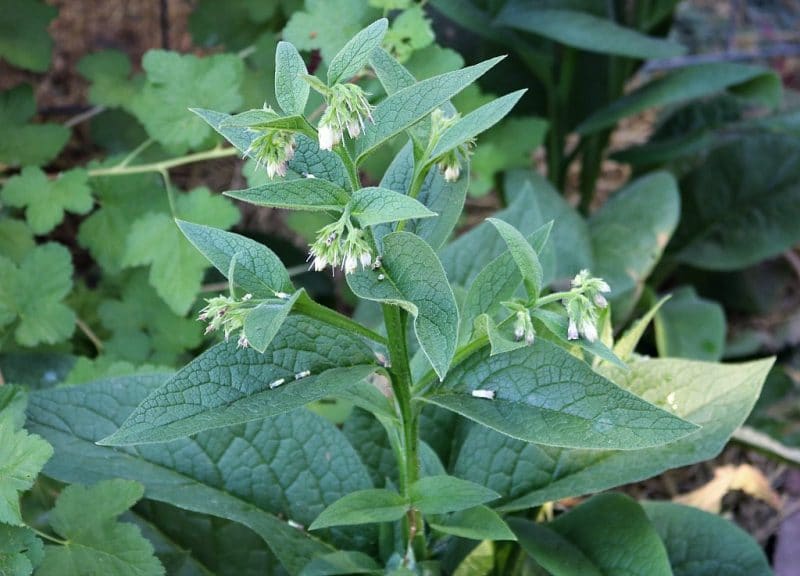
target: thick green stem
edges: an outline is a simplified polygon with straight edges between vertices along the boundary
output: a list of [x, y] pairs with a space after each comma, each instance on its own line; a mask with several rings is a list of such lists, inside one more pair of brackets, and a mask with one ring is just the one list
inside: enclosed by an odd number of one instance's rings
[[[402, 429], [402, 452], [399, 463], [401, 491], [404, 497], [408, 497], [410, 488], [419, 478], [420, 465], [419, 456], [418, 412], [412, 404], [412, 397], [411, 393], [412, 381], [406, 338], [406, 329], [407, 313], [395, 306], [383, 304], [384, 319], [388, 337], [388, 346], [391, 363], [390, 371], [392, 387], [399, 412]], [[413, 547], [417, 553], [424, 553], [423, 521], [421, 513], [411, 508], [406, 518], [407, 530], [407, 544], [409, 548]]]

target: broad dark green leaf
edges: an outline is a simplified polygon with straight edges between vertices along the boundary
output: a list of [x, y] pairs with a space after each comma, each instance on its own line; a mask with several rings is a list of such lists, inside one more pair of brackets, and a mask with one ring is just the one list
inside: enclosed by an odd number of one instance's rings
[[373, 112], [374, 122], [367, 125], [363, 135], [356, 141], [356, 154], [359, 159], [393, 136], [408, 128], [440, 106], [476, 80], [501, 60], [504, 57], [496, 57], [481, 63], [456, 71], [443, 74], [424, 80], [390, 95], [376, 106]]
[[477, 506], [472, 508], [429, 519], [430, 526], [439, 532], [473, 540], [516, 540], [516, 537], [502, 518], [493, 510], [485, 506]]
[[[305, 176], [310, 174], [319, 179], [327, 180], [343, 188], [350, 188], [349, 179], [345, 168], [340, 158], [335, 153], [320, 149], [316, 140], [301, 134], [295, 134], [295, 140], [296, 146], [294, 155], [288, 163], [289, 168], [298, 175]], [[256, 135], [245, 127], [226, 125], [232, 117], [231, 115], [204, 109], [191, 109], [191, 111], [203, 119], [243, 154], [247, 151]]]
[[380, 187], [366, 187], [358, 190], [354, 193], [351, 203], [351, 212], [358, 220], [362, 226], [369, 226], [402, 220], [433, 217], [437, 215], [420, 202], [404, 194]]
[[[539, 338], [533, 345], [491, 357], [487, 348], [479, 351], [454, 368], [443, 382], [432, 387], [421, 399], [454, 411], [502, 433], [522, 440], [556, 446], [629, 450], [666, 444], [695, 431], [697, 427], [639, 398], [591, 370], [589, 366], [554, 344]], [[491, 390], [495, 395], [492, 400], [471, 396], [474, 390]]]
[[[578, 126], [577, 130], [582, 134], [590, 134], [613, 126], [621, 119], [651, 108], [679, 104], [697, 98], [712, 95], [727, 89], [734, 91], [738, 88], [745, 88], [753, 82], [760, 85], [765, 77], [775, 76], [773, 72], [764, 67], [726, 62], [703, 64], [677, 70], [650, 82], [595, 113]], [[772, 100], [777, 99], [779, 95], [773, 95]]]
[[255, 298], [274, 298], [278, 292], [290, 293], [294, 291], [289, 275], [279, 258], [268, 248], [262, 244], [243, 236], [216, 228], [178, 220], [177, 224], [186, 237], [226, 278], [231, 270], [231, 261], [235, 258], [233, 282]]
[[383, 237], [382, 266], [379, 270], [362, 270], [346, 276], [348, 284], [355, 294], [362, 298], [398, 306], [409, 312], [414, 318], [414, 331], [422, 349], [438, 375], [443, 378], [447, 371], [455, 351], [458, 334], [458, 310], [453, 293], [441, 264], [430, 246], [416, 235], [405, 232], [395, 232]]
[[[532, 525], [527, 521], [515, 518], [510, 520], [511, 527], [516, 533], [525, 550], [554, 576], [577, 576], [585, 574], [623, 574], [633, 576], [672, 576], [666, 550], [658, 534], [640, 505], [629, 497], [621, 494], [603, 494], [593, 498], [558, 518], [544, 527]], [[544, 530], [551, 530], [558, 535], [538, 539]]]
[[[354, 385], [374, 371], [374, 355], [362, 340], [350, 333], [302, 316], [290, 316], [285, 321], [265, 353], [239, 348], [233, 340], [216, 345], [191, 362], [142, 402], [115, 434], [103, 440], [106, 445], [124, 445], [167, 441], [211, 428], [223, 427], [289, 411]], [[309, 371], [309, 376], [296, 380], [294, 375]]]
[[368, 489], [351, 493], [341, 498], [326, 508], [311, 524], [310, 529], [315, 530], [333, 526], [353, 525], [397, 521], [406, 514], [408, 506], [403, 497], [396, 493], [385, 489]]
[[520, 272], [530, 299], [537, 299], [543, 284], [543, 270], [536, 251], [522, 234], [516, 228], [502, 220], [489, 217], [488, 222], [492, 224], [503, 239], [508, 247], [509, 252]]
[[719, 303], [699, 297], [692, 287], [684, 287], [676, 290], [669, 301], [664, 304], [655, 316], [655, 331], [657, 348], [660, 357], [676, 357], [709, 361], [717, 361], [721, 359], [725, 347], [726, 323], [724, 310]]
[[625, 373], [615, 371], [614, 380], [624, 388], [699, 426], [698, 430], [682, 439], [664, 446], [628, 451], [562, 449], [521, 442], [475, 425], [468, 431], [450, 473], [487, 486], [502, 494], [505, 502], [499, 507], [509, 510], [527, 509], [545, 502], [599, 491], [648, 478], [666, 470], [713, 458], [721, 451], [731, 435], [744, 421], [758, 397], [773, 360], [769, 359], [744, 364], [724, 365], [682, 360], [649, 360], [630, 364], [631, 371]]
[[486, 503], [499, 497], [497, 493], [481, 485], [451, 476], [443, 475], [436, 475], [422, 478], [410, 486], [409, 493], [411, 504], [425, 514], [443, 514], [463, 510]]
[[430, 157], [436, 158], [492, 127], [509, 113], [527, 90], [520, 90], [496, 99], [466, 115], [443, 133], [437, 143]]
[[752, 537], [728, 520], [695, 508], [666, 502], [643, 502], [643, 508], [665, 545], [674, 576], [713, 576], [721, 574], [728, 576], [770, 576], [772, 572], [762, 549]]
[[338, 551], [313, 559], [301, 572], [300, 576], [327, 576], [361, 574], [372, 574], [379, 575], [384, 573], [380, 566], [370, 557], [362, 553], [350, 551]]
[[331, 60], [328, 68], [327, 77], [329, 86], [341, 81], [346, 81], [359, 72], [367, 64], [369, 57], [373, 50], [379, 47], [388, 27], [388, 22], [387, 18], [381, 18], [359, 32], [350, 39], [344, 46]]
[[295, 115], [302, 115], [308, 99], [310, 87], [302, 76], [308, 73], [304, 62], [297, 50], [293, 45], [287, 42], [282, 41], [277, 44], [275, 60], [275, 94], [278, 105], [286, 114]]
[[795, 136], [764, 135], [744, 138], [711, 153], [705, 163], [681, 181], [682, 204], [681, 221], [675, 236], [673, 252], [678, 260], [699, 268], [714, 270], [733, 270], [747, 267], [782, 252], [800, 241], [800, 152], [800, 144]]
[[[197, 512], [228, 519], [244, 524], [262, 537], [290, 574], [298, 574], [311, 558], [333, 550], [278, 518], [275, 514], [307, 526], [324, 508], [344, 495], [370, 486], [369, 477], [356, 453], [337, 429], [322, 418], [304, 410], [222, 429], [201, 433], [191, 438], [121, 450], [97, 445], [95, 441], [113, 432], [148, 393], [156, 390], [167, 379], [166, 375], [119, 378], [75, 387], [54, 389], [36, 393], [29, 406], [29, 427], [54, 445], [56, 453], [46, 468], [46, 474], [61, 481], [91, 483], [110, 478], [124, 478], [138, 481], [145, 485], [145, 497]], [[374, 533], [362, 529], [358, 532], [332, 532], [333, 541], [349, 547], [369, 548], [374, 540]], [[242, 470], [257, 470], [260, 476], [242, 474]]]
[[[417, 200], [435, 213], [438, 217], [408, 221], [405, 230], [416, 234], [425, 240], [435, 249], [440, 248], [451, 234], [462, 212], [469, 184], [469, 159], [463, 167], [462, 176], [455, 182], [447, 182], [439, 169], [435, 166], [429, 171], [420, 189]], [[405, 194], [409, 191], [412, 181], [414, 169], [413, 144], [409, 142], [396, 156], [385, 173], [381, 182], [381, 187]], [[381, 236], [391, 231], [391, 227], [385, 226], [377, 229]]]
[[227, 196], [256, 205], [299, 210], [322, 211], [336, 210], [341, 211], [349, 199], [349, 194], [344, 189], [329, 181], [319, 178], [297, 178], [299, 179], [274, 181], [253, 188], [224, 192]]
[[681, 55], [685, 50], [681, 45], [665, 40], [648, 36], [630, 28], [623, 27], [608, 19], [577, 11], [569, 10], [543, 9], [531, 3], [525, 4], [518, 2], [510, 5], [500, 13], [495, 23], [540, 35], [565, 45], [593, 52], [643, 59], [666, 58]]
[[611, 288], [610, 298], [615, 316], [626, 316], [638, 298], [646, 279], [661, 256], [678, 222], [680, 211], [680, 198], [675, 179], [667, 172], [656, 172], [633, 182], [614, 195], [589, 221], [595, 262], [592, 273], [608, 282]]

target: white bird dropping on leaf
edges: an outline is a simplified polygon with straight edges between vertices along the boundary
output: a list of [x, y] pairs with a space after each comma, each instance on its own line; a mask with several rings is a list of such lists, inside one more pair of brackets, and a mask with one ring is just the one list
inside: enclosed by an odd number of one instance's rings
[[471, 395], [476, 398], [480, 398], [484, 399], [493, 400], [495, 397], [495, 391], [491, 390], [481, 389], [476, 389], [471, 392]]

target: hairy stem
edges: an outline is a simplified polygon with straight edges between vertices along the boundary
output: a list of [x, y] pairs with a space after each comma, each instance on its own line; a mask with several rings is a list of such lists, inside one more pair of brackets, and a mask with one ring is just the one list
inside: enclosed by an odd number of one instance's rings
[[361, 336], [380, 344], [387, 344], [387, 339], [375, 332], [369, 329], [348, 317], [341, 314], [314, 301], [307, 297], [300, 297], [294, 305], [294, 311], [316, 319], [320, 321], [355, 333]]
[[208, 160], [233, 156], [238, 155], [238, 150], [233, 147], [217, 147], [212, 149], [192, 154], [185, 155], [167, 160], [151, 163], [129, 166], [122, 164], [108, 168], [100, 168], [89, 170], [87, 174], [91, 177], [118, 176], [155, 172], [162, 173], [176, 167], [184, 165]]

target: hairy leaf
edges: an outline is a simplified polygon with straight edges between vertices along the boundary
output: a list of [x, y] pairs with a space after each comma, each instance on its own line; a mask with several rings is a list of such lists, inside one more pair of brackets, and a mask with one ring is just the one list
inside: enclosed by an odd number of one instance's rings
[[499, 497], [497, 493], [480, 485], [451, 476], [443, 475], [436, 475], [423, 478], [410, 485], [409, 492], [411, 504], [425, 514], [442, 514], [463, 510], [486, 503]]
[[655, 336], [660, 357], [677, 357], [709, 361], [717, 361], [721, 359], [725, 347], [726, 325], [724, 310], [719, 303], [699, 297], [691, 286], [675, 290], [671, 299], [662, 306], [655, 316]]
[[342, 210], [349, 199], [349, 194], [343, 189], [329, 181], [317, 178], [301, 178], [293, 180], [270, 182], [266, 184], [252, 188], [225, 192], [227, 196], [253, 204], [278, 208], [284, 208], [317, 211]]
[[291, 115], [302, 115], [308, 99], [310, 88], [307, 82], [303, 79], [303, 75], [308, 73], [305, 63], [295, 47], [288, 42], [280, 41], [277, 46], [275, 60], [275, 93], [278, 104], [285, 113]]
[[385, 188], [375, 187], [366, 187], [358, 190], [354, 193], [351, 203], [352, 215], [356, 217], [362, 226], [369, 226], [402, 220], [434, 217], [437, 215], [418, 201], [408, 196]]
[[372, 51], [380, 45], [388, 26], [387, 18], [381, 18], [354, 35], [331, 60], [328, 68], [327, 75], [329, 86], [341, 81], [346, 81], [359, 72], [366, 64]]
[[311, 531], [332, 526], [353, 525], [396, 521], [405, 515], [408, 506], [403, 497], [396, 493], [385, 489], [370, 489], [350, 493], [335, 502], [323, 511], [310, 526]]
[[443, 533], [474, 540], [516, 540], [516, 537], [502, 518], [491, 509], [485, 506], [477, 506], [468, 509], [431, 519], [430, 524], [433, 529]]

